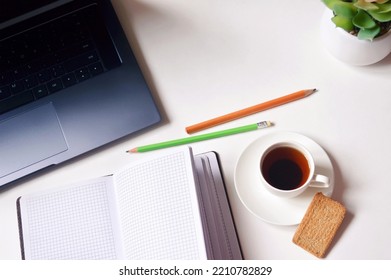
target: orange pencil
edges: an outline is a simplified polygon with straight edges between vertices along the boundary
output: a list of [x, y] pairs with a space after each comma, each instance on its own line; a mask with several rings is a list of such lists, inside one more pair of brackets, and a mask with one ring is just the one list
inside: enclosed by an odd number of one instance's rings
[[290, 102], [306, 97], [310, 95], [316, 91], [316, 89], [307, 89], [305, 90], [301, 90], [269, 101], [246, 108], [215, 118], [196, 124], [186, 127], [186, 130], [189, 134], [200, 131], [204, 129], [237, 119], [243, 117], [281, 105]]

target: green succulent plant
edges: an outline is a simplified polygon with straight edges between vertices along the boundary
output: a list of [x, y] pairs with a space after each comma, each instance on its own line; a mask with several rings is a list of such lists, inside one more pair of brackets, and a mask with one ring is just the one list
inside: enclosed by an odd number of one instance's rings
[[391, 26], [391, 0], [321, 0], [327, 7], [333, 11], [334, 15], [331, 20], [333, 21], [336, 26], [341, 28], [363, 40], [371, 40], [382, 35], [390, 30]]

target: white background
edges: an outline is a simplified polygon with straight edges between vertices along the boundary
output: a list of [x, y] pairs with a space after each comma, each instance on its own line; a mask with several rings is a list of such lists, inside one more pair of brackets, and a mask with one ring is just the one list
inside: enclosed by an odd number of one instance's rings
[[319, 24], [324, 7], [321, 1], [307, 0], [290, 1], [242, 0], [202, 0], [192, 1], [170, 0], [114, 0], [115, 6], [164, 117], [162, 124], [141, 134], [130, 137], [17, 184], [0, 192], [0, 259], [20, 259], [20, 252], [15, 202], [18, 196], [108, 174], [129, 162], [145, 156], [145, 154], [126, 154], [125, 151], [136, 146], [186, 136], [184, 128], [189, 125], [306, 88], [317, 88], [318, 92], [308, 98], [225, 124], [210, 131], [269, 120], [276, 124], [273, 128], [192, 144], [195, 154], [212, 150], [219, 153], [240, 242], [245, 259], [316, 259], [312, 255], [293, 244], [292, 239], [296, 226], [277, 226], [266, 223], [247, 211], [236, 194], [233, 177], [236, 161], [245, 147], [257, 138], [275, 131], [295, 131], [312, 138], [326, 150], [334, 165], [336, 180], [335, 190], [332, 197], [345, 205], [348, 213], [326, 259], [390, 259], [391, 237], [391, 187], [390, 183], [391, 135], [391, 56], [376, 65], [364, 67], [352, 67], [335, 60], [323, 47], [319, 39]]

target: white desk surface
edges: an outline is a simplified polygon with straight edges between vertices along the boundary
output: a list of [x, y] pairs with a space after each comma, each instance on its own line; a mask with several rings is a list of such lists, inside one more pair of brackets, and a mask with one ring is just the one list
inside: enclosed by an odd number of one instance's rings
[[391, 253], [391, 186], [390, 182], [391, 152], [391, 56], [376, 65], [364, 67], [351, 67], [336, 60], [322, 47], [319, 38], [319, 22], [325, 6], [319, 1], [200, 0], [194, 1], [167, 0], [114, 0], [114, 4], [164, 117], [163, 123], [155, 128], [125, 139], [27, 180], [0, 192], [0, 259], [20, 259], [20, 255], [15, 200], [21, 195], [107, 174], [129, 162], [145, 156], [145, 154], [126, 154], [125, 150], [140, 145], [186, 136], [184, 128], [188, 125], [306, 88], [317, 88], [318, 92], [307, 98], [226, 124], [209, 131], [269, 120], [275, 123], [273, 128], [192, 144], [195, 154], [213, 150], [219, 154], [240, 241], [245, 259], [316, 259], [291, 242], [296, 226], [277, 226], [266, 223], [247, 211], [236, 194], [233, 175], [236, 162], [245, 147], [257, 138], [275, 131], [292, 131], [301, 133], [315, 140], [327, 151], [334, 165], [336, 180], [335, 189], [332, 197], [345, 205], [348, 213], [326, 259], [391, 259]]

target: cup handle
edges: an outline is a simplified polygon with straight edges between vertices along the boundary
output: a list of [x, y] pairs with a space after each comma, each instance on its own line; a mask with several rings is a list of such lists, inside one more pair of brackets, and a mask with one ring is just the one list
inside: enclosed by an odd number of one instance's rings
[[311, 181], [309, 186], [312, 187], [322, 188], [326, 188], [329, 187], [330, 183], [330, 181], [329, 177], [319, 174], [314, 174], [314, 175]]

